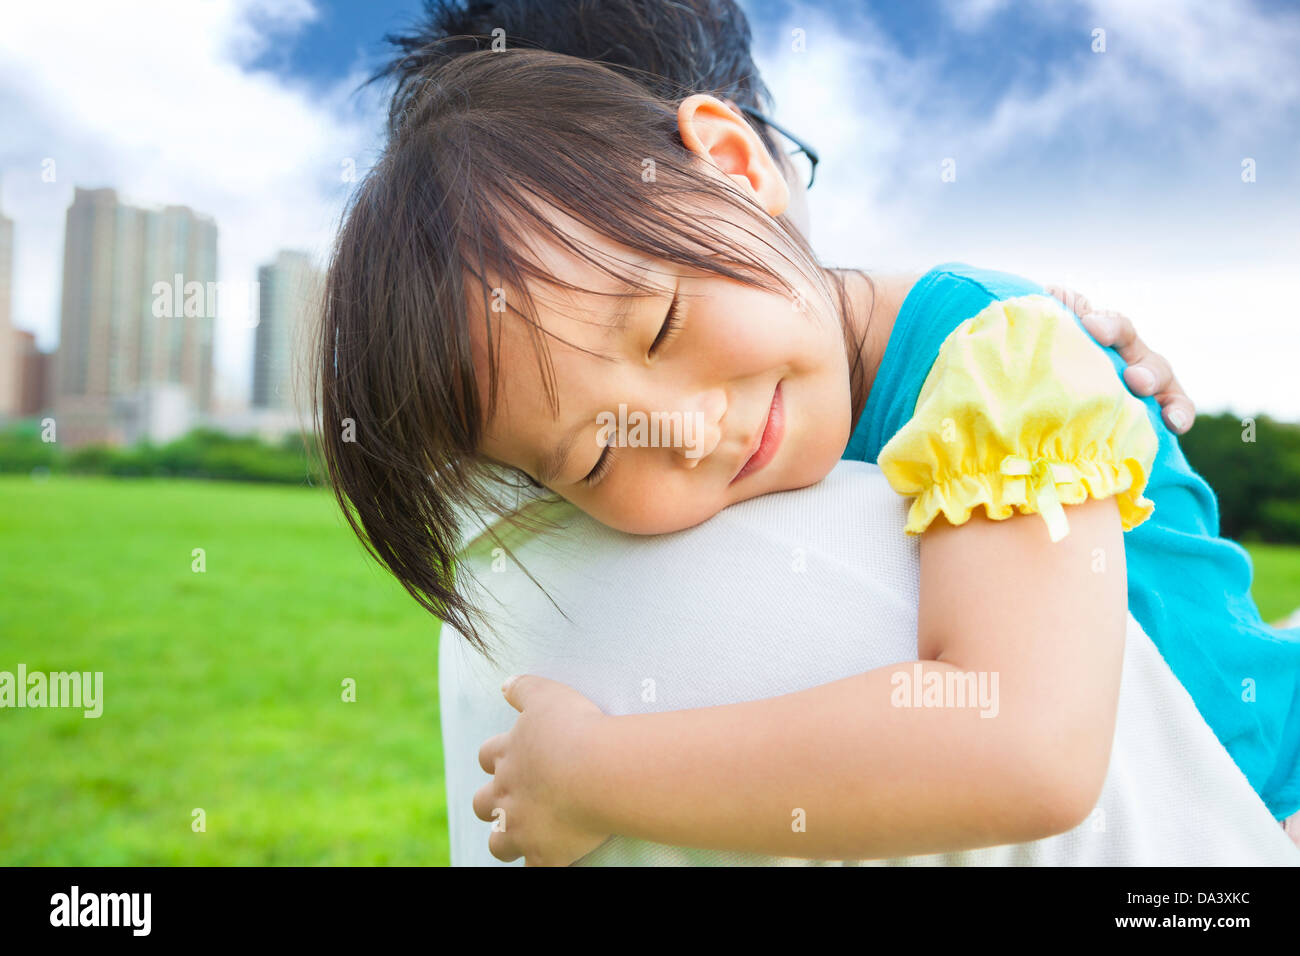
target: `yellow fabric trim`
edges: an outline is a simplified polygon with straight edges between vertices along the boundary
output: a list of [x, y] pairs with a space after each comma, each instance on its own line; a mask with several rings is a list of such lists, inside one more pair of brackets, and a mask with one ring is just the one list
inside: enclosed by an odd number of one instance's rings
[[1001, 521], [1015, 513], [1042, 515], [1054, 542], [1069, 533], [1063, 506], [1116, 495], [1124, 530], [1134, 528], [1152, 514], [1154, 504], [1143, 497], [1158, 442], [1143, 404], [1126, 390], [1105, 356], [1053, 298], [1037, 295], [995, 302], [961, 325], [946, 339], [921, 391], [913, 418], [883, 448], [877, 463], [898, 493], [914, 498], [905, 531], [921, 534], [941, 512], [952, 525], [965, 524], [974, 508], [983, 505], [989, 518]]

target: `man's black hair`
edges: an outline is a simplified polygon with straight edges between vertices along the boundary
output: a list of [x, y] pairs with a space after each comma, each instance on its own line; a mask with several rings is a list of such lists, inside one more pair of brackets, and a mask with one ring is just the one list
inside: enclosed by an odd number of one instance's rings
[[[397, 128], [419, 86], [421, 72], [441, 60], [493, 46], [493, 30], [503, 30], [507, 47], [531, 47], [600, 62], [619, 69], [665, 98], [678, 99], [693, 93], [709, 93], [763, 113], [770, 113], [771, 97], [751, 57], [751, 32], [747, 18], [735, 0], [424, 0], [422, 15], [406, 32], [388, 34], [384, 39], [394, 50], [390, 60], [371, 77], [371, 81], [394, 81], [395, 87], [389, 110], [389, 129]], [[776, 146], [771, 130], [759, 123], [758, 132], [773, 154]]]

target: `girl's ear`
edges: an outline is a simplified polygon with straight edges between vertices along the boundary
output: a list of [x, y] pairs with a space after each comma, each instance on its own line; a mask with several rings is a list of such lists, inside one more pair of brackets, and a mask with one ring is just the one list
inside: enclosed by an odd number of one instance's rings
[[739, 113], [715, 97], [704, 94], [695, 94], [683, 100], [678, 109], [679, 131], [685, 147], [727, 176], [737, 188], [753, 197], [772, 216], [780, 216], [786, 209], [790, 200], [788, 183], [755, 131]]

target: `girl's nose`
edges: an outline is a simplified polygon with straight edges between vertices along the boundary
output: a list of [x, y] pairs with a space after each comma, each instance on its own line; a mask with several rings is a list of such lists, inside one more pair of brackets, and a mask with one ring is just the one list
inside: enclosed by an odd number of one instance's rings
[[712, 453], [720, 442], [722, 433], [720, 423], [725, 415], [727, 407], [727, 398], [724, 389], [718, 388], [701, 393], [684, 411], [683, 422], [683, 441], [678, 449], [684, 466], [689, 469], [697, 467], [702, 460]]

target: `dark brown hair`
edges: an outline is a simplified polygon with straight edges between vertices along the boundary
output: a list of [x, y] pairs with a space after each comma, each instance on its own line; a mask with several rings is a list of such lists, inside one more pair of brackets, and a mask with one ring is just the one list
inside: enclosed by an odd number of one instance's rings
[[[484, 424], [492, 415], [498, 390], [492, 284], [510, 291], [510, 310], [530, 323], [549, 403], [557, 408], [553, 370], [526, 279], [572, 288], [541, 269], [520, 242], [521, 233], [542, 236], [648, 295], [653, 290], [559, 227], [546, 207], [571, 215], [614, 242], [650, 257], [794, 296], [794, 288], [770, 261], [791, 263], [848, 313], [843, 277], [821, 268], [803, 237], [784, 217], [774, 220], [751, 199], [712, 176], [679, 139], [676, 104], [603, 65], [540, 50], [479, 51], [440, 60], [424, 74], [381, 158], [353, 195], [331, 258], [316, 357], [322, 455], [344, 516], [368, 548], [422, 606], [452, 625], [480, 651], [489, 652], [479, 612], [454, 579], [471, 572], [456, 559], [470, 526], [512, 516], [502, 505], [502, 488], [512, 477], [479, 456]], [[470, 344], [471, 302], [480, 302], [488, 323], [487, 408], [482, 408]], [[730, 223], [743, 223], [744, 242], [718, 228], [720, 203]]]
[[[396, 126], [422, 86], [422, 74], [442, 60], [493, 47], [495, 31], [503, 31], [508, 47], [541, 49], [599, 62], [623, 72], [664, 99], [678, 99], [695, 92], [707, 92], [762, 113], [771, 113], [773, 103], [751, 54], [751, 30], [745, 14], [736, 0], [451, 0], [423, 0], [422, 11], [409, 27], [385, 36], [393, 53], [370, 81], [393, 81], [389, 123]], [[774, 156], [779, 145], [772, 131], [762, 123], [756, 130]]]

